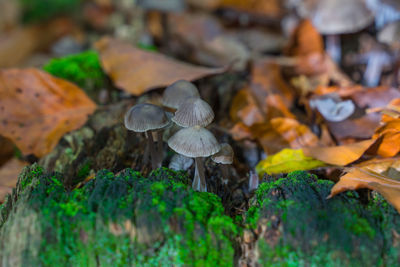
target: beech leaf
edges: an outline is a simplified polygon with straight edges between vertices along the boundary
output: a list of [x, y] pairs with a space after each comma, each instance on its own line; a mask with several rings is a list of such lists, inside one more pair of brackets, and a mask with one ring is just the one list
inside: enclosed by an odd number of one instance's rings
[[65, 133], [79, 128], [86, 122], [88, 115], [92, 114], [96, 109], [96, 105], [85, 94], [80, 88], [73, 84], [62, 79], [56, 78], [47, 73], [37, 69], [32, 68], [28, 69], [8, 69], [0, 70], [0, 134], [10, 139], [16, 144], [23, 154], [34, 154], [40, 158], [51, 151]]
[[365, 152], [369, 148], [375, 143], [376, 139], [371, 139], [363, 141], [354, 143], [346, 145], [325, 147], [312, 147], [302, 148], [305, 155], [322, 161], [328, 164], [340, 166], [344, 166], [353, 162], [360, 158]]
[[342, 192], [349, 190], [354, 190], [363, 188], [367, 188], [378, 192], [390, 203], [396, 208], [400, 214], [400, 181], [392, 179], [386, 175], [380, 174], [376, 172], [370, 170], [366, 168], [351, 168], [345, 175], [340, 178], [339, 182], [334, 185], [328, 198], [330, 198]]
[[103, 38], [95, 45], [100, 54], [102, 65], [105, 71], [111, 78], [117, 87], [133, 95], [137, 96], [150, 90], [159, 87], [164, 87], [169, 85], [178, 80], [184, 79], [190, 81], [198, 79], [207, 76], [224, 72], [226, 68], [210, 68], [197, 66], [182, 62], [173, 59], [159, 53], [146, 51], [114, 39], [108, 38]]

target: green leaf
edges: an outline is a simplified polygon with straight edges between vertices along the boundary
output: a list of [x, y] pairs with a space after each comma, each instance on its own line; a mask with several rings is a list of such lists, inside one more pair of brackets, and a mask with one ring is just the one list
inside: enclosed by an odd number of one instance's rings
[[310, 157], [304, 156], [302, 149], [284, 149], [279, 152], [273, 155], [269, 156], [265, 159], [259, 162], [256, 167], [256, 171], [259, 176], [265, 175], [265, 173], [270, 175], [272, 174], [287, 173], [298, 170], [308, 170], [324, 166], [326, 165], [323, 162]]

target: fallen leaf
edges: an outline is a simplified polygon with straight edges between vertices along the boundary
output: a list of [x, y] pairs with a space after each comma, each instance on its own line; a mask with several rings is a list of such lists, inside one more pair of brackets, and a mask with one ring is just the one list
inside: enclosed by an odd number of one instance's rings
[[343, 121], [339, 122], [328, 122], [327, 124], [332, 135], [339, 141], [346, 138], [367, 139], [374, 135], [375, 130], [379, 125], [379, 123], [381, 116], [375, 113], [371, 113], [358, 118], [347, 119]]
[[290, 56], [306, 56], [315, 53], [324, 54], [324, 46], [323, 39], [315, 27], [314, 27], [309, 19], [304, 19], [299, 23], [297, 27], [294, 31], [289, 41], [288, 48], [287, 46], [286, 53]]
[[265, 159], [259, 162], [256, 167], [256, 171], [260, 177], [266, 174], [270, 175], [275, 174], [286, 173], [297, 170], [308, 170], [316, 168], [326, 166], [323, 162], [304, 155], [301, 149], [284, 149], [279, 152], [273, 155], [269, 156]]
[[291, 148], [295, 149], [310, 146], [314, 146], [318, 144], [318, 137], [310, 130], [308, 126], [300, 123], [296, 120], [291, 118], [275, 118], [270, 121], [273, 130], [281, 135], [283, 139], [284, 139], [289, 143]]
[[86, 122], [88, 115], [92, 114], [95, 110], [96, 106], [85, 94], [80, 88], [69, 82], [52, 76], [43, 71], [31, 68], [32, 69], [8, 69], [0, 70], [0, 134], [12, 140], [22, 152], [24, 154], [34, 154], [40, 158], [51, 151], [65, 133], [79, 128]]
[[334, 185], [328, 198], [330, 198], [342, 192], [350, 190], [354, 190], [363, 188], [367, 188], [378, 192], [390, 203], [396, 208], [400, 214], [400, 181], [395, 180], [385, 175], [380, 174], [369, 170], [364, 168], [355, 168], [351, 168], [345, 175], [340, 178], [339, 182]]
[[361, 168], [367, 169], [374, 172], [382, 174], [388, 175], [387, 172], [390, 172], [390, 169], [393, 169], [397, 171], [400, 171], [400, 157], [394, 157], [390, 158], [376, 158], [369, 160], [363, 162], [356, 165], [356, 167]]
[[344, 166], [353, 162], [360, 158], [375, 142], [375, 139], [367, 140], [346, 145], [329, 147], [307, 147], [302, 149], [305, 155], [322, 161], [328, 164], [339, 166]]
[[291, 89], [282, 76], [280, 66], [272, 62], [269, 58], [262, 58], [256, 61], [255, 60], [251, 73], [251, 87], [253, 92], [263, 105], [264, 104], [262, 100], [269, 95], [274, 94], [280, 95], [286, 107], [290, 109], [293, 103], [294, 99], [294, 91]]
[[241, 121], [245, 126], [250, 126], [256, 123], [262, 123], [265, 119], [264, 114], [260, 110], [260, 106], [258, 106], [257, 102], [250, 90], [246, 89], [241, 89], [235, 96], [232, 101], [230, 112], [230, 116], [233, 122]]
[[255, 124], [250, 127], [250, 129], [253, 138], [257, 139], [260, 144], [267, 155], [273, 154], [278, 152], [285, 148], [291, 147], [288, 141], [283, 138], [283, 136], [273, 129], [270, 123], [262, 123], [260, 124]]
[[117, 86], [127, 92], [137, 96], [145, 92], [158, 87], [164, 87], [178, 80], [182, 79], [190, 81], [210, 75], [221, 73], [226, 69], [222, 68], [209, 68], [196, 66], [186, 63], [181, 62], [158, 53], [145, 51], [111, 38], [104, 38], [95, 44], [95, 48], [99, 51], [103, 68]]
[[12, 188], [15, 187], [16, 183], [17, 182], [19, 173], [22, 171], [23, 167], [27, 166], [28, 164], [27, 162], [21, 161], [16, 158], [12, 158], [3, 165], [0, 169], [0, 203], [4, 201], [5, 197], [8, 193], [11, 193]]
[[73, 26], [70, 20], [62, 18], [50, 21], [42, 25], [34, 25], [16, 29], [9, 34], [5, 35], [0, 35], [0, 67], [11, 67], [22, 62], [35, 51], [46, 48], [52, 43], [59, 38], [72, 30]]
[[400, 119], [395, 119], [389, 121], [385, 124], [377, 129], [375, 132], [374, 139], [379, 137], [383, 140], [380, 143], [377, 154], [383, 157], [392, 157], [396, 155], [400, 150]]
[[278, 18], [283, 15], [284, 10], [281, 0], [245, 0], [247, 1], [239, 0], [220, 0], [219, 6], [221, 7], [232, 8], [241, 11], [252, 13], [256, 15], [261, 15], [265, 16]]
[[393, 88], [385, 86], [378, 86], [380, 87], [369, 88], [365, 88], [364, 90], [354, 93], [351, 97], [357, 105], [358, 107], [363, 108], [371, 108], [382, 107], [388, 105], [392, 100], [396, 98], [400, 98], [400, 93], [398, 89]]

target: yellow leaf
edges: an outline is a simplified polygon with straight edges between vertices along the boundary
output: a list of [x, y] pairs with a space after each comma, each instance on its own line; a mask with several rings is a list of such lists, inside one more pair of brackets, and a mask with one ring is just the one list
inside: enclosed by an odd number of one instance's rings
[[326, 165], [323, 162], [304, 155], [301, 149], [284, 149], [279, 152], [266, 158], [258, 163], [256, 167], [256, 171], [260, 177], [265, 174], [273, 174], [286, 173], [297, 170], [308, 170], [324, 166]]

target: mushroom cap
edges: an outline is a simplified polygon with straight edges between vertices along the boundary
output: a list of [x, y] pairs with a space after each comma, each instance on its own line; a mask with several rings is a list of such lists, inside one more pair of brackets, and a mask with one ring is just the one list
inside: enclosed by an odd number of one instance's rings
[[195, 85], [185, 80], [178, 80], [166, 88], [164, 92], [162, 102], [164, 106], [171, 108], [178, 109], [180, 105], [181, 104], [188, 98], [199, 98], [200, 96], [198, 90]]
[[220, 164], [232, 164], [233, 160], [234, 153], [232, 148], [229, 144], [225, 143], [223, 143], [222, 142], [220, 151], [215, 154], [211, 157], [214, 162]]
[[161, 107], [151, 104], [145, 103], [135, 105], [129, 109], [125, 115], [124, 122], [127, 129], [137, 132], [145, 132], [151, 130], [155, 130], [163, 128], [169, 125], [169, 121], [164, 111]]
[[383, 29], [379, 31], [378, 36], [378, 38], [379, 42], [384, 43], [390, 45], [400, 45], [400, 21], [396, 21], [386, 25]]
[[214, 117], [214, 113], [212, 109], [208, 104], [208, 103], [203, 100], [199, 98], [190, 98], [181, 104], [175, 113], [175, 115], [171, 120], [182, 127], [204, 126], [202, 127], [209, 125], [213, 121]]
[[353, 33], [361, 30], [373, 22], [374, 16], [372, 12], [368, 8], [364, 0], [320, 0], [311, 13], [312, 21], [314, 25], [321, 34], [340, 34]]
[[195, 158], [198, 157], [207, 157], [212, 155], [216, 153], [220, 150], [220, 146], [218, 142], [212, 133], [206, 129], [202, 127], [197, 126], [195, 127], [183, 128], [173, 135], [168, 141], [169, 147], [178, 153], [187, 157]]

